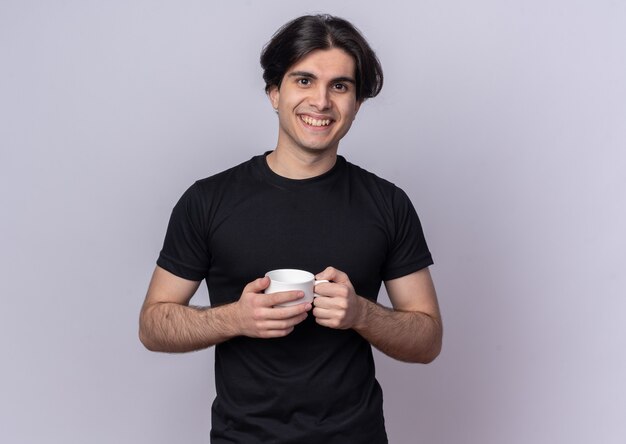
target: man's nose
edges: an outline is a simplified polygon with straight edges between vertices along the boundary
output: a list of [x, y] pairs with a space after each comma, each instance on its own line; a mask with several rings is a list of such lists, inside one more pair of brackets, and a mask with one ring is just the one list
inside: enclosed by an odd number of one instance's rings
[[328, 89], [324, 87], [320, 87], [315, 89], [312, 93], [310, 100], [311, 104], [319, 110], [325, 110], [329, 108], [331, 104]]

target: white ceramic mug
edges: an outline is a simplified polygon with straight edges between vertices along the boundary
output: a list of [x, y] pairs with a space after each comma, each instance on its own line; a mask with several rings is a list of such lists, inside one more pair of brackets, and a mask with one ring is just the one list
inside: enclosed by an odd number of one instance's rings
[[329, 282], [328, 280], [316, 280], [313, 274], [304, 270], [292, 269], [276, 269], [268, 272], [264, 275], [270, 277], [270, 285], [265, 289], [264, 293], [268, 294], [286, 291], [304, 291], [304, 297], [300, 299], [282, 304], [278, 306], [287, 306], [299, 304], [305, 302], [312, 302], [315, 296], [314, 289], [315, 285], [320, 283]]

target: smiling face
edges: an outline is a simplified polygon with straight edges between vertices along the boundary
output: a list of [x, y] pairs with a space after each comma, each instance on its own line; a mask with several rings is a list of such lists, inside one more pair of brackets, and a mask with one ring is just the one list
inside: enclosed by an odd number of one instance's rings
[[348, 131], [361, 104], [356, 100], [355, 65], [353, 58], [341, 49], [334, 48], [326, 50], [314, 50], [289, 68], [283, 78], [280, 88], [275, 86], [270, 89], [268, 94], [274, 108], [278, 111], [279, 121], [279, 133], [277, 150], [292, 150], [319, 153], [331, 151], [336, 153], [339, 142]]

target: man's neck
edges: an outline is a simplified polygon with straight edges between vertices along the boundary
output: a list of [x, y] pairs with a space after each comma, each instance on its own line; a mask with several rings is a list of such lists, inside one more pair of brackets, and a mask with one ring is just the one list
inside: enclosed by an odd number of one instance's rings
[[319, 176], [332, 169], [336, 162], [337, 156], [336, 150], [332, 150], [320, 152], [310, 152], [294, 151], [278, 147], [273, 151], [267, 155], [266, 159], [269, 167], [273, 172], [280, 176], [291, 179], [307, 179], [313, 177]]

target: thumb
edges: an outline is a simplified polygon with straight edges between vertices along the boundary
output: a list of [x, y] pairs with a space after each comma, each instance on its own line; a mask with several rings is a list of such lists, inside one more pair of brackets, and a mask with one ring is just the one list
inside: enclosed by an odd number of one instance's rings
[[259, 278], [247, 284], [244, 289], [242, 293], [260, 293], [264, 291], [268, 287], [270, 283], [270, 279], [266, 276], [267, 277]]
[[337, 270], [333, 267], [330, 267], [330, 266], [326, 268], [321, 272], [314, 276], [316, 280], [327, 280], [332, 282], [336, 280], [337, 274]]

